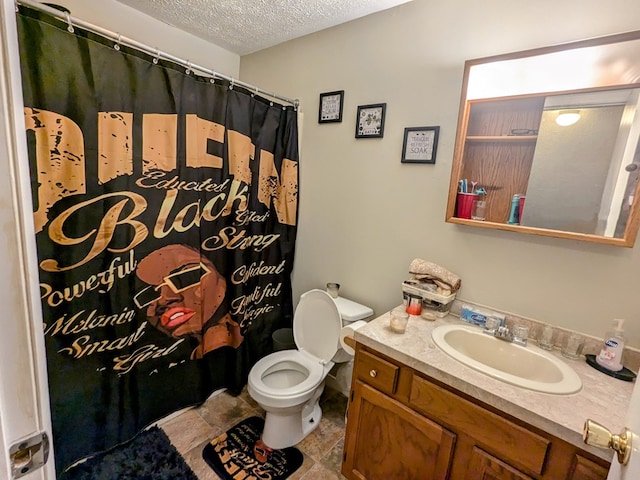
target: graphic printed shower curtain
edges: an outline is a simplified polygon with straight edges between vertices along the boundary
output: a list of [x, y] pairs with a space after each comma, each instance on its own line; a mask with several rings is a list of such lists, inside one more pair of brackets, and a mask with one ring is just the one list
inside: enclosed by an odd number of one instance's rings
[[74, 33], [67, 32], [67, 24], [21, 6], [18, 21], [25, 112], [51, 401], [56, 468], [59, 472], [80, 458], [124, 442], [152, 422], [176, 410], [203, 402], [213, 390], [226, 386], [236, 393], [243, 387], [252, 364], [272, 351], [271, 332], [292, 323], [291, 275], [296, 234], [298, 191], [297, 115], [293, 108], [277, 105], [220, 80], [197, 77], [183, 67], [148, 56], [76, 28]]

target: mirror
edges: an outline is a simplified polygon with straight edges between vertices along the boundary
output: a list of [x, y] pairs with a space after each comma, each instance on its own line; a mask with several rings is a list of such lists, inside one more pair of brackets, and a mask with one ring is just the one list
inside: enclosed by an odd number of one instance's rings
[[630, 247], [634, 244], [640, 220], [639, 192], [640, 158], [640, 31], [551, 47], [467, 61], [465, 65], [464, 78], [446, 218], [446, 222]]

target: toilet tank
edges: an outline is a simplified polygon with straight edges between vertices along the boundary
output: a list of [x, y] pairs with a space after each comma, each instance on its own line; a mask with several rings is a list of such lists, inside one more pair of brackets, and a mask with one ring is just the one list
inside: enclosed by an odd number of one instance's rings
[[[348, 397], [351, 385], [351, 380], [353, 368], [353, 355], [349, 354], [340, 346], [332, 361], [336, 363], [329, 373], [326, 378], [326, 386], [343, 394]], [[341, 316], [343, 327], [347, 326], [352, 323], [359, 320], [364, 320], [372, 316], [374, 312], [371, 308], [342, 297], [337, 297], [333, 299]]]
[[348, 299], [341, 297], [337, 297], [333, 299], [341, 316], [343, 326], [344, 326], [356, 321], [365, 319], [373, 315], [373, 310], [369, 307], [363, 305]]

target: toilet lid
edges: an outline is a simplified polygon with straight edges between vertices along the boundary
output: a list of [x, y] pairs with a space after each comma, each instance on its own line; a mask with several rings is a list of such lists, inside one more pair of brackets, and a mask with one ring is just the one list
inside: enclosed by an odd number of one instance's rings
[[316, 289], [305, 293], [301, 297], [294, 315], [293, 326], [294, 339], [298, 349], [302, 349], [325, 363], [330, 361], [337, 351], [341, 328], [341, 317], [337, 307], [330, 295], [322, 290]]

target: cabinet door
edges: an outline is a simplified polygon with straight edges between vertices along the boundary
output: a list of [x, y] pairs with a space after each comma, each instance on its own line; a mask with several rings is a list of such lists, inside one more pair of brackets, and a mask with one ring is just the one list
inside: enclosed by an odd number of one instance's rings
[[522, 473], [477, 447], [474, 447], [465, 480], [533, 480], [531, 477]]
[[354, 385], [353, 396], [349, 408], [342, 472], [348, 479], [385, 480], [413, 480], [417, 479], [446, 480], [449, 471], [455, 440], [455, 435], [382, 393], [357, 380]]

